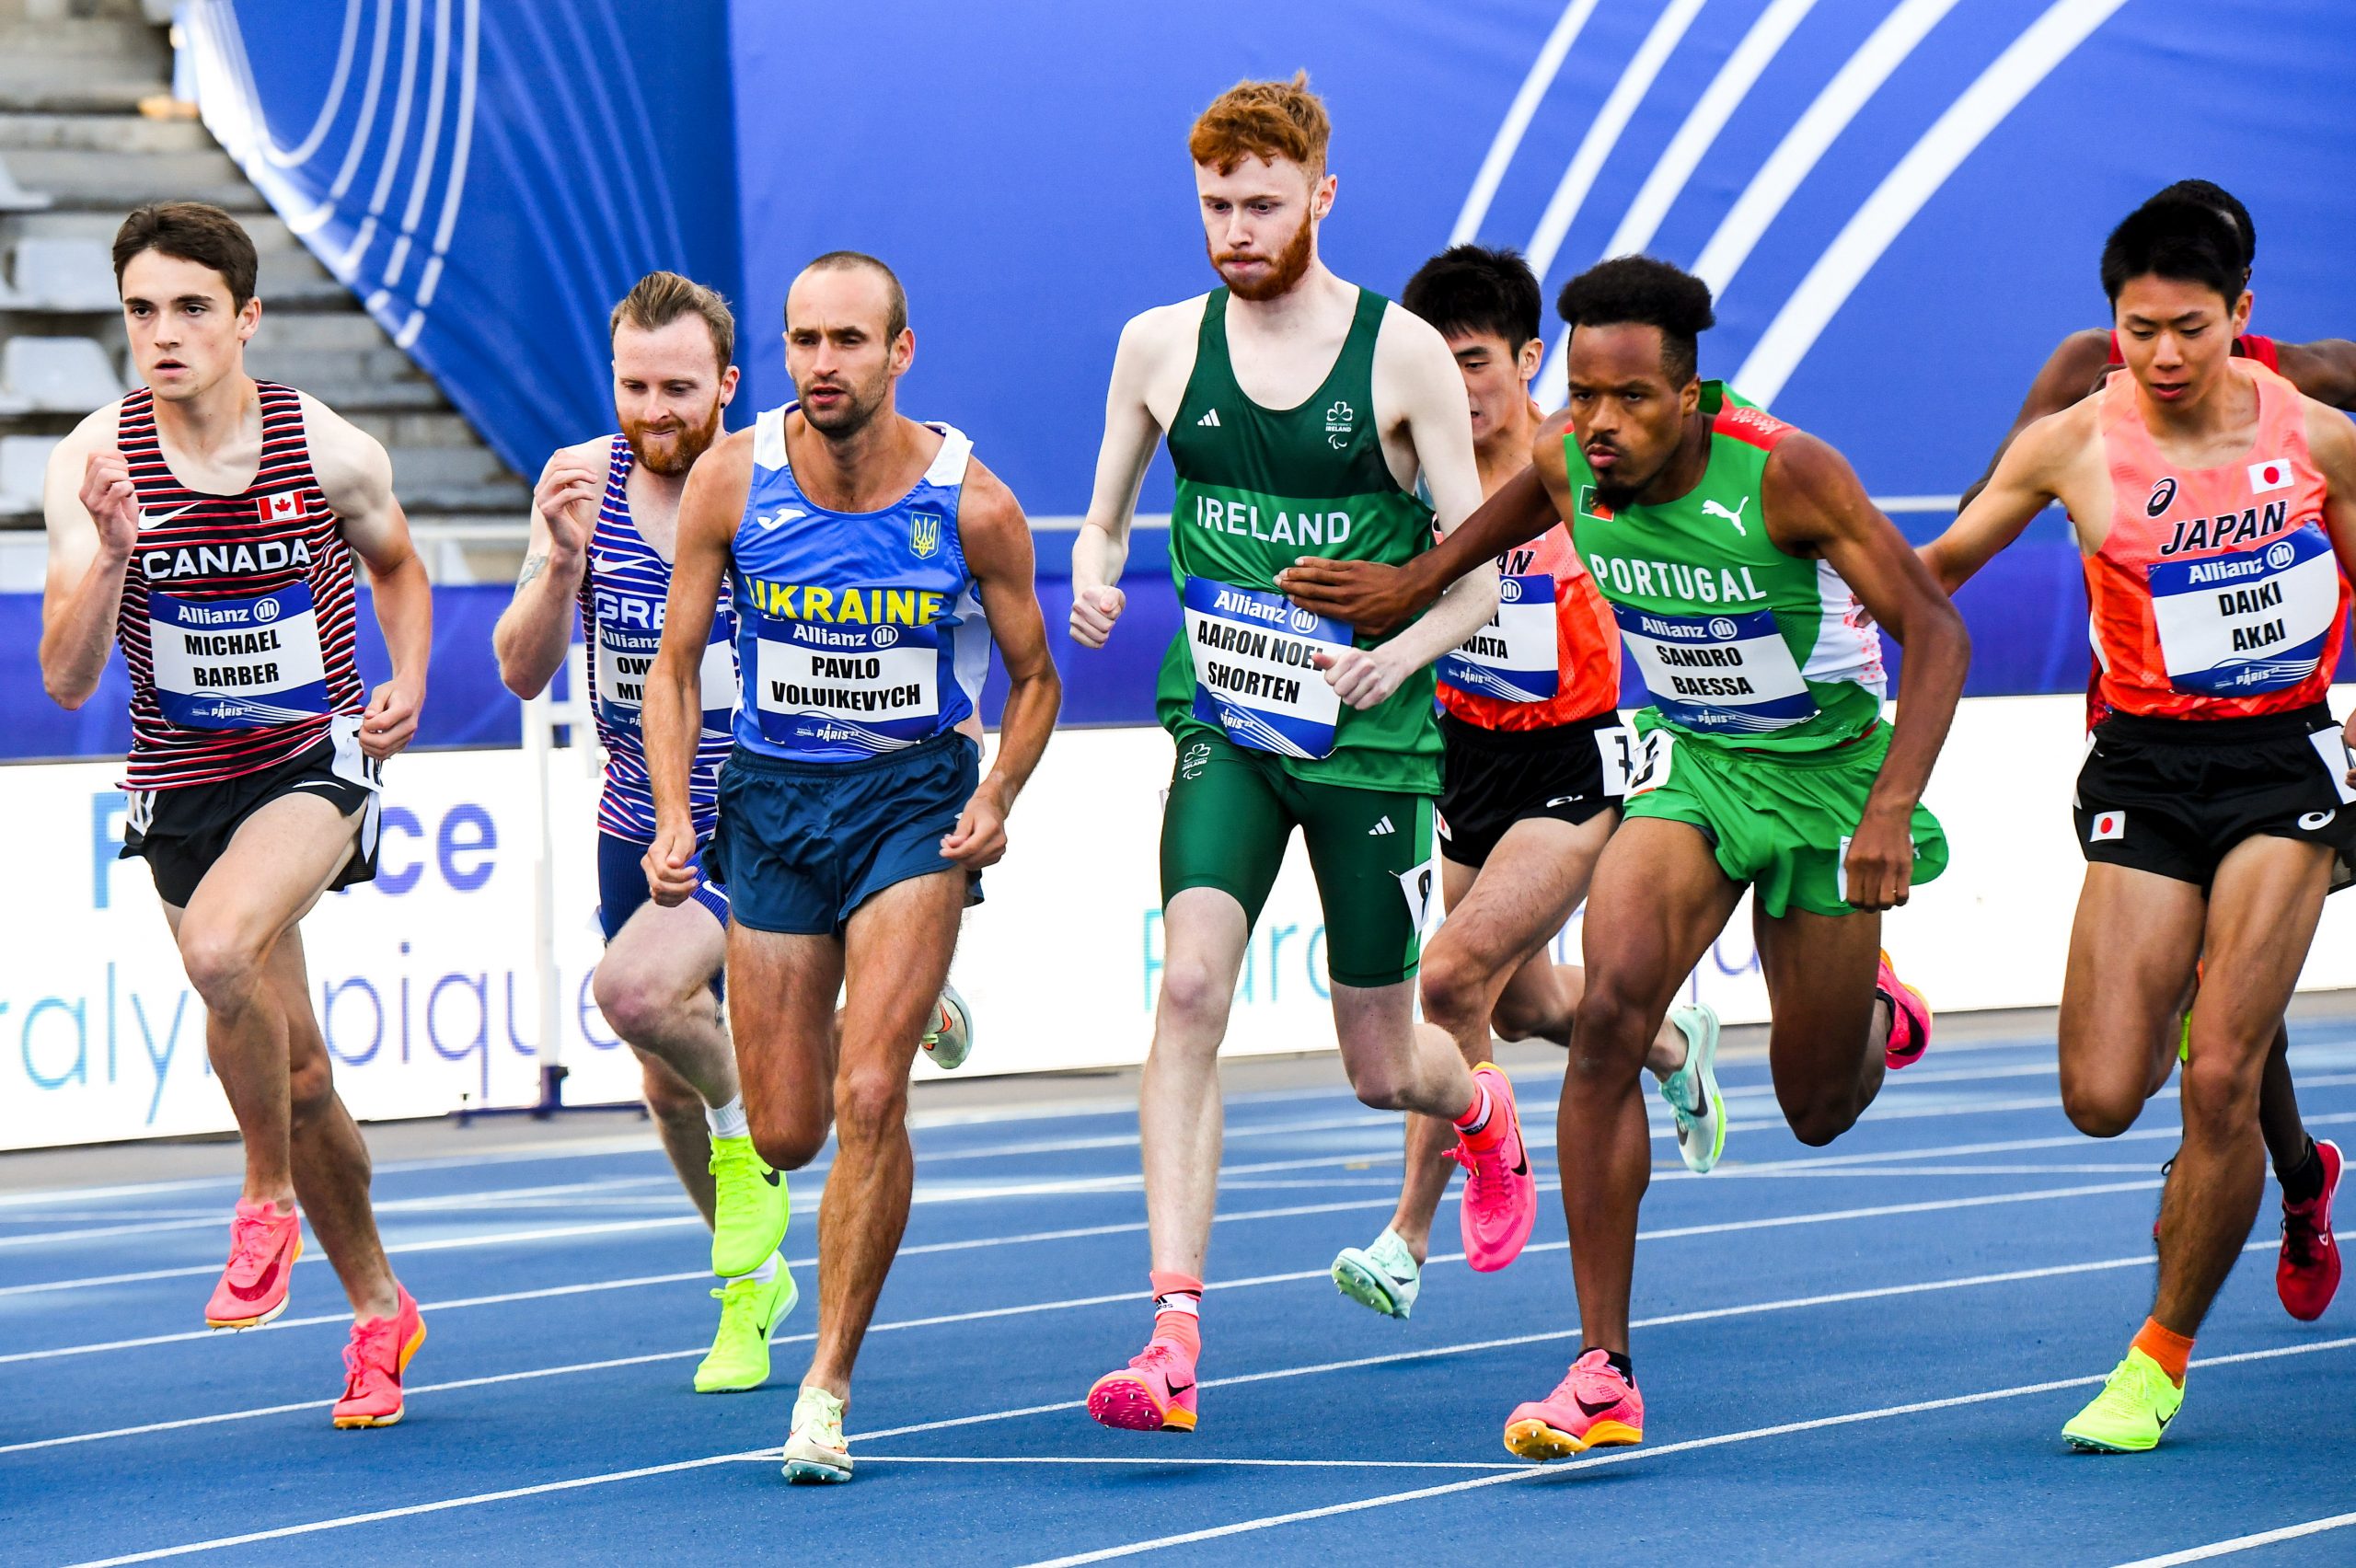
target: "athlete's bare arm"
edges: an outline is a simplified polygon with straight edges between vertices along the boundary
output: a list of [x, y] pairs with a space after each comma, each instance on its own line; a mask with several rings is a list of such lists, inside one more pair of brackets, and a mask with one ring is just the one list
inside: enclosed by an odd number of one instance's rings
[[126, 460], [113, 446], [120, 403], [108, 405], [83, 421], [50, 455], [43, 482], [48, 559], [43, 591], [43, 627], [39, 653], [44, 686], [52, 699], [69, 709], [78, 709], [95, 693], [113, 646], [120, 604], [139, 525], [139, 511]]
[[2033, 422], [2072, 407], [2098, 389], [2110, 359], [2109, 332], [2097, 329], [2076, 331], [2062, 340], [2035, 377], [2019, 411], [1980, 478], [1962, 493], [1958, 512], [1967, 508], [1990, 481], [2007, 449]]
[[1201, 319], [1202, 296], [1191, 300], [1149, 310], [1129, 320], [1121, 332], [1107, 395], [1105, 422], [1090, 506], [1073, 544], [1071, 637], [1084, 647], [1103, 648], [1126, 603], [1120, 587], [1140, 484], [1169, 420], [1173, 418], [1193, 367], [1195, 339]]
[[576, 601], [586, 569], [588, 547], [611, 468], [610, 440], [601, 438], [558, 450], [548, 461], [535, 489], [528, 542], [514, 596], [494, 628], [493, 641], [503, 684], [519, 698], [537, 697], [563, 664], [572, 638]]
[[1828, 443], [1796, 432], [1770, 452], [1759, 490], [1770, 539], [1788, 554], [1818, 557], [1831, 565], [1878, 624], [1888, 630], [1904, 651], [1898, 702], [1900, 719], [1846, 856], [1846, 901], [1860, 910], [1884, 910], [1908, 901], [1914, 861], [1911, 821], [1947, 732], [1969, 665], [1970, 640], [1960, 614], [1894, 525], [1873, 505], [1849, 463]]
[[2309, 398], [2339, 410], [2356, 411], [2356, 343], [2344, 340], [2325, 340], [2304, 343], [2277, 343], [2277, 361], [2281, 374]]
[[429, 579], [411, 545], [404, 513], [394, 494], [390, 459], [382, 444], [306, 393], [301, 399], [313, 469], [326, 502], [340, 520], [342, 538], [367, 566], [375, 609], [393, 667], [390, 678], [375, 688], [363, 718], [360, 741], [364, 754], [381, 762], [404, 748], [413, 737], [424, 697], [432, 639], [432, 597]]
[[1954, 594], [1998, 552], [2011, 544], [2036, 516], [2056, 502], [2072, 502], [2083, 548], [2100, 548], [2100, 533], [2089, 536], [2088, 530], [2107, 531], [2108, 512], [2093, 504], [2083, 471], [2091, 453], [2098, 464], [2100, 448], [2095, 404], [2087, 401], [2036, 421], [2007, 444], [1989, 479], [1944, 534], [1921, 548], [1918, 554], [1945, 592]]
[[[1443, 538], [1482, 506], [1482, 492], [1462, 378], [1443, 336], [1428, 324], [1394, 304], [1388, 308], [1376, 343], [1371, 377], [1378, 418], [1385, 421], [1385, 438], [1403, 437], [1403, 445], [1421, 470]], [[1449, 577], [1431, 611], [1371, 650], [1348, 649], [1319, 662], [1339, 696], [1357, 709], [1368, 709], [1391, 697], [1407, 676], [1463, 642], [1496, 612], [1497, 587], [1494, 553], [1475, 557], [1465, 571]]]
[[1020, 503], [1002, 481], [977, 460], [971, 464], [959, 502], [958, 531], [993, 640], [1010, 677], [1010, 691], [999, 721], [999, 743], [991, 769], [964, 806], [954, 829], [941, 842], [943, 856], [976, 870], [996, 863], [1007, 850], [1006, 818], [1048, 743], [1060, 705], [1062, 686], [1049, 651], [1036, 591], [1033, 537]]
[[[2356, 427], [2343, 414], [2311, 398], [2304, 409], [2308, 452], [2327, 485], [2323, 520], [2343, 573], [2356, 573]], [[2352, 712], [2343, 728], [2343, 737], [2352, 751], [2356, 751], [2356, 712]], [[2356, 765], [2347, 774], [2347, 783], [2356, 787]]]
[[[1496, 490], [1432, 549], [1400, 566], [1307, 557], [1277, 575], [1277, 585], [1299, 605], [1378, 636], [1405, 622], [1436, 601], [1446, 587], [1485, 561], [1543, 535], [1558, 522], [1557, 503], [1540, 473], [1528, 467]], [[1551, 461], [1559, 478], [1566, 466], [1560, 448], [1568, 413], [1559, 412], [1542, 421], [1532, 444], [1533, 461], [1541, 469]]]
[[751, 491], [754, 432], [748, 428], [727, 436], [699, 459], [687, 477], [678, 513], [676, 556], [659, 651], [645, 682], [641, 731], [658, 830], [644, 857], [651, 894], [659, 905], [675, 907], [693, 894], [699, 880], [689, 868], [698, 848], [690, 802], [690, 777], [701, 731], [700, 670], [734, 536]]

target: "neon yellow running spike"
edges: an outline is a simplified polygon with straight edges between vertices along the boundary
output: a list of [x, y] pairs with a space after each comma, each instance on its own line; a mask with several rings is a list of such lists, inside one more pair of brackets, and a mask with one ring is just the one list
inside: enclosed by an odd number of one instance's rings
[[2183, 1391], [2154, 1360], [2139, 1349], [2132, 1348], [2108, 1377], [2101, 1392], [2062, 1429], [2062, 1435], [2074, 1447], [2088, 1452], [2142, 1452], [2153, 1449], [2182, 1404]]
[[710, 1293], [722, 1302], [721, 1320], [711, 1348], [694, 1373], [694, 1389], [700, 1393], [743, 1391], [759, 1388], [770, 1374], [770, 1339], [777, 1324], [791, 1312], [798, 1301], [798, 1286], [780, 1258], [774, 1277], [766, 1283], [752, 1275], [733, 1279]]
[[784, 1177], [758, 1155], [750, 1137], [712, 1136], [709, 1169], [715, 1181], [716, 1213], [710, 1260], [712, 1272], [725, 1280], [750, 1274], [781, 1246], [789, 1225], [789, 1188]]

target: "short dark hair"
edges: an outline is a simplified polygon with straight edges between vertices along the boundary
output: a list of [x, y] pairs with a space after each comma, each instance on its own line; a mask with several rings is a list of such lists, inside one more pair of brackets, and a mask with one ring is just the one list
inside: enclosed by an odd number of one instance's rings
[[2152, 199], [2185, 198], [2212, 208], [2229, 219], [2237, 232], [2243, 266], [2246, 269], [2254, 264], [2256, 243], [2254, 224], [2245, 205], [2223, 188], [2205, 179], [2190, 179], [2177, 181], [2156, 193]]
[[832, 271], [868, 270], [879, 275], [886, 285], [887, 298], [886, 340], [895, 340], [907, 326], [907, 307], [905, 289], [891, 268], [880, 259], [869, 254], [849, 250], [835, 250], [821, 255], [807, 264], [804, 271], [828, 270]]
[[2179, 196], [2153, 199], [2135, 210], [2110, 233], [2101, 255], [2100, 276], [2105, 294], [2114, 306], [2126, 282], [2149, 275], [2212, 288], [2230, 305], [2242, 292], [2246, 278], [2238, 238], [2226, 217], [2211, 205]]
[[1487, 332], [1502, 339], [1513, 353], [1542, 332], [1542, 294], [1539, 282], [1521, 254], [1513, 248], [1464, 244], [1454, 246], [1426, 261], [1407, 282], [1399, 298], [1402, 306], [1445, 335]]
[[1653, 326], [1662, 333], [1664, 372], [1679, 386], [1695, 377], [1698, 370], [1698, 335], [1715, 324], [1711, 294], [1706, 282], [1667, 261], [1646, 256], [1623, 256], [1605, 260], [1571, 279], [1559, 293], [1556, 310], [1570, 327], [1631, 324]]
[[609, 317], [609, 340], [626, 322], [643, 331], [654, 331], [691, 314], [699, 317], [707, 325], [722, 373], [732, 363], [734, 328], [733, 315], [724, 298], [715, 291], [673, 271], [658, 271], [644, 275], [615, 306]]
[[230, 213], [215, 205], [190, 201], [144, 204], [129, 213], [119, 229], [112, 246], [112, 264], [120, 294], [123, 272], [132, 259], [149, 250], [211, 268], [222, 275], [230, 292], [233, 308], [239, 309], [255, 295], [259, 259], [250, 236]]

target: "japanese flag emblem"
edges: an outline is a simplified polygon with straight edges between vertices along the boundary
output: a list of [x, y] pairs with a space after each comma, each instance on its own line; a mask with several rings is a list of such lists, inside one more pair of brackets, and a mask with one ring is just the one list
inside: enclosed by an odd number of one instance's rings
[[302, 521], [306, 514], [304, 497], [300, 492], [288, 492], [261, 498], [257, 502], [260, 519], [266, 524], [283, 524]]
[[2123, 811], [2113, 810], [2097, 813], [2093, 819], [2088, 835], [2088, 842], [2093, 843], [2123, 839], [2126, 830], [2126, 816]]
[[2263, 493], [2289, 487], [2292, 483], [2294, 473], [2292, 466], [2285, 459], [2279, 458], [2250, 465], [2247, 469], [2248, 488], [2252, 493]]

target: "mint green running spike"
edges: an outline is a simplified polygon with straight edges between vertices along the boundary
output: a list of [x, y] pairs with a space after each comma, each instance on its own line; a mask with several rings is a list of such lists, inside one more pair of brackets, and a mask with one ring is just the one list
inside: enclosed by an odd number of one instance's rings
[[935, 1027], [920, 1038], [920, 1043], [936, 1066], [948, 1072], [962, 1066], [970, 1055], [973, 1040], [973, 1028], [969, 1007], [953, 986], [945, 985], [938, 1002]]
[[1722, 1026], [1716, 1012], [1704, 1004], [1675, 1009], [1669, 1020], [1687, 1038], [1689, 1048], [1686, 1063], [1660, 1082], [1659, 1092], [1673, 1113], [1680, 1155], [1693, 1174], [1706, 1174], [1715, 1168], [1724, 1151], [1727, 1118], [1725, 1101], [1714, 1070]]
[[1420, 1269], [1404, 1242], [1388, 1227], [1368, 1249], [1345, 1248], [1337, 1255], [1330, 1273], [1343, 1295], [1380, 1314], [1401, 1320], [1408, 1319], [1420, 1289]]

